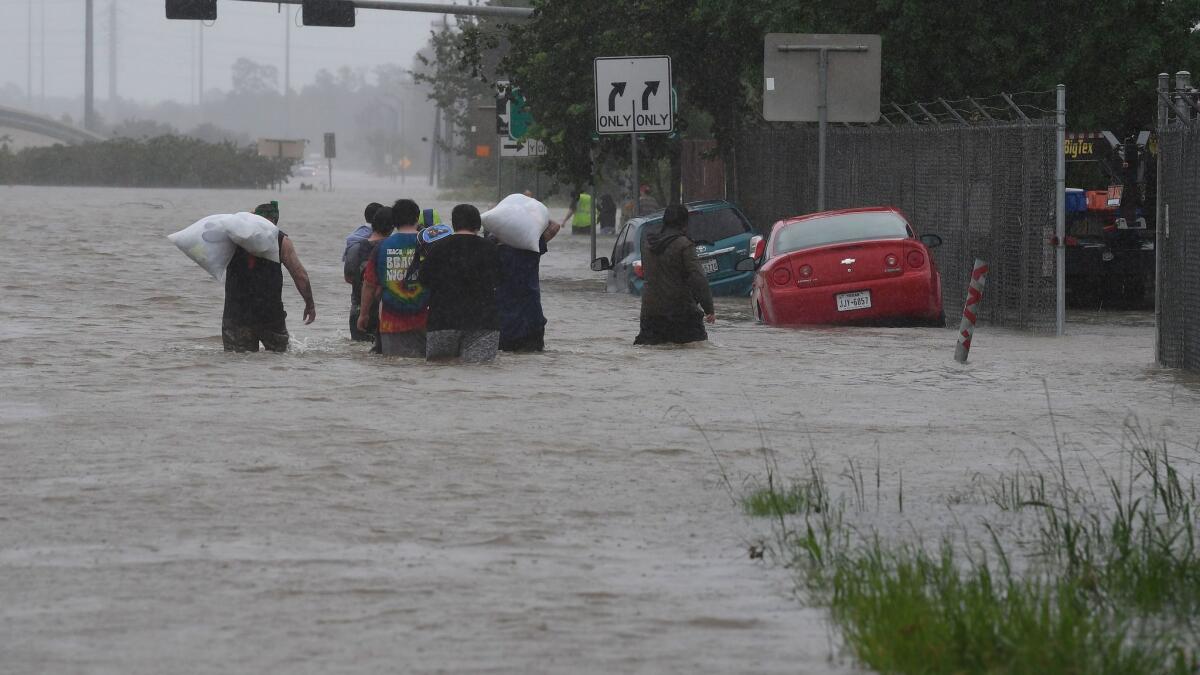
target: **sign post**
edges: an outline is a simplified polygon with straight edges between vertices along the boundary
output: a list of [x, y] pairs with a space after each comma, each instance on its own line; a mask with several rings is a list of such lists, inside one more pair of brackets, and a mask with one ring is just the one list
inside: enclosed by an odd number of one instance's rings
[[[596, 129], [597, 134], [630, 134], [632, 183], [635, 217], [640, 213], [640, 181], [637, 140], [637, 133], [672, 133], [674, 129], [674, 109], [672, 102], [671, 60], [669, 56], [641, 56], [637, 57], [598, 57], [594, 59], [595, 109]], [[626, 100], [630, 111], [629, 115], [623, 114]], [[593, 217], [593, 232], [596, 225]]]
[[790, 34], [773, 33], [766, 36], [764, 42], [764, 68], [763, 117], [770, 121], [818, 122], [818, 167], [817, 208], [825, 211], [825, 184], [827, 127], [829, 122], [876, 123], [880, 115], [881, 39], [879, 35]]
[[328, 166], [328, 190], [333, 192], [332, 165], [332, 161], [336, 156], [336, 138], [334, 132], [326, 132], [324, 135], [324, 155], [327, 160]]

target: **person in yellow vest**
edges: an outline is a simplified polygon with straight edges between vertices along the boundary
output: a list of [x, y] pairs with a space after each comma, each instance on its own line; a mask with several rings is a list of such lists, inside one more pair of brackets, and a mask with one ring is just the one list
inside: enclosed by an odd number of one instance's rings
[[440, 225], [442, 222], [440, 215], [435, 209], [430, 208], [422, 210], [417, 225], [419, 231], [434, 225]]
[[563, 223], [570, 223], [573, 235], [584, 234], [590, 234], [594, 226], [592, 210], [592, 196], [582, 192], [574, 192], [571, 204]]

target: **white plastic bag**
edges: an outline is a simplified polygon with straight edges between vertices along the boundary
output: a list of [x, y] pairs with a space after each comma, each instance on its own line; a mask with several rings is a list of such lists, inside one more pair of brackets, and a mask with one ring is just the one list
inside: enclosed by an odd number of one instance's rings
[[500, 202], [492, 209], [481, 215], [482, 226], [502, 243], [514, 248], [536, 252], [540, 250], [539, 240], [549, 223], [549, 213], [547, 207], [537, 200], [521, 194], [511, 194]]
[[224, 281], [226, 269], [236, 250], [236, 246], [230, 239], [222, 223], [227, 214], [220, 214], [204, 218], [181, 231], [168, 235], [168, 239], [173, 243], [185, 254], [219, 281]]
[[238, 246], [253, 255], [279, 263], [278, 227], [259, 215], [243, 212], [234, 214], [218, 214], [206, 217], [181, 231], [168, 235], [168, 239], [185, 254], [219, 281], [224, 281], [226, 269]]
[[243, 212], [225, 215], [224, 227], [227, 234], [234, 243], [253, 255], [276, 262], [280, 262], [279, 253], [279, 246], [278, 227], [267, 219], [255, 214]]

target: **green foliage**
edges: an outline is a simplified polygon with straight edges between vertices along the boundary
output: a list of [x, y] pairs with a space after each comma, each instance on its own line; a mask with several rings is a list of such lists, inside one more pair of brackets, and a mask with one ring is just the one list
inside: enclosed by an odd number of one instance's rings
[[147, 139], [118, 138], [109, 141], [73, 146], [60, 145], [24, 149], [16, 153], [0, 153], [0, 176], [8, 183], [38, 185], [61, 185], [135, 187], [257, 188], [264, 188], [291, 175], [291, 160], [260, 157], [253, 146], [240, 147], [231, 143], [209, 143], [196, 139], [177, 136], [160, 136]]
[[[989, 538], [945, 538], [934, 553], [915, 538], [859, 530], [846, 521], [848, 507], [862, 513], [868, 504], [862, 472], [853, 465], [842, 475], [850, 480], [850, 494], [833, 500], [814, 458], [809, 458], [806, 478], [781, 488], [768, 470], [768, 488], [744, 500], [778, 519], [780, 549], [813, 599], [827, 604], [849, 650], [864, 666], [889, 673], [1195, 673], [1200, 666], [1200, 636], [1194, 626], [1200, 607], [1200, 557], [1197, 524], [1200, 488], [1180, 471], [1195, 461], [1169, 456], [1165, 442], [1153, 443], [1140, 430], [1129, 428], [1126, 449], [1128, 466], [1119, 477], [1104, 476], [1098, 492], [1087, 479], [1083, 488], [1069, 477], [1062, 447], [1044, 471], [1030, 467], [977, 485], [983, 503], [1004, 517], [988, 516], [982, 521]], [[819, 485], [823, 508], [805, 508], [803, 496]], [[790, 512], [803, 521], [799, 525], [782, 517]]]
[[832, 612], [857, 657], [874, 670], [896, 673], [1077, 673], [1081, 674], [1191, 673], [1182, 648], [1142, 632], [1126, 617], [1098, 611], [1082, 578], [1067, 575], [1043, 579], [1013, 577], [981, 560], [964, 565], [947, 544], [936, 557], [917, 547], [888, 548], [876, 541], [835, 564], [832, 581]]
[[811, 483], [797, 483], [781, 490], [776, 490], [771, 487], [760, 488], [743, 497], [742, 504], [744, 511], [749, 515], [759, 517], [774, 517], [801, 513], [818, 512], [823, 506]]
[[[1155, 79], [1159, 71], [1193, 67], [1200, 56], [1200, 3], [1165, 0], [1104, 0], [1099, 2], [1026, 0], [998, 3], [975, 0], [953, 3], [936, 0], [819, 0], [801, 3], [790, 0], [612, 0], [588, 3], [559, 0], [534, 0], [534, 18], [506, 26], [467, 24], [460, 36], [438, 48], [435, 61], [467, 77], [506, 77], [523, 89], [537, 123], [533, 133], [549, 143], [542, 167], [569, 183], [582, 184], [590, 174], [589, 152], [595, 147], [603, 158], [625, 161], [628, 139], [608, 138], [593, 144], [592, 59], [597, 56], [666, 54], [672, 57], [683, 134], [689, 133], [689, 120], [702, 119], [711, 124], [711, 134], [727, 149], [740, 126], [761, 123], [762, 39], [767, 32], [826, 33], [880, 33], [883, 37], [883, 100], [904, 102], [1050, 88], [1059, 83], [1067, 84], [1069, 124], [1078, 129], [1112, 129], [1120, 134], [1152, 125], [1155, 108]], [[674, 143], [660, 135], [651, 135], [645, 145], [648, 160], [672, 156]], [[511, 47], [494, 72], [491, 64], [506, 40]]]

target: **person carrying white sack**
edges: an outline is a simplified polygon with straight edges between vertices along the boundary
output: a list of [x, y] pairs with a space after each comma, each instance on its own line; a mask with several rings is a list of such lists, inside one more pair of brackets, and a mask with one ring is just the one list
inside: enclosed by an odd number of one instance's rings
[[540, 290], [540, 259], [548, 250], [547, 244], [559, 232], [562, 225], [549, 220], [548, 211], [542, 203], [525, 194], [510, 196], [482, 216], [483, 224], [489, 235], [497, 241], [502, 277], [496, 289], [496, 300], [500, 321], [499, 350], [511, 352], [540, 352], [544, 350], [544, 337], [547, 320], [542, 310]]
[[[268, 351], [283, 352], [288, 350], [289, 334], [285, 323], [286, 315], [282, 300], [282, 268], [286, 267], [297, 289], [305, 302], [304, 323], [311, 324], [316, 316], [314, 299], [308, 276], [289, 237], [283, 231], [278, 231], [279, 262], [253, 255], [241, 246], [237, 247], [225, 271], [225, 299], [222, 323], [222, 340], [225, 351], [244, 352], [258, 352], [260, 343]], [[279, 216], [277, 202], [271, 202], [256, 207], [254, 213], [277, 225]]]

